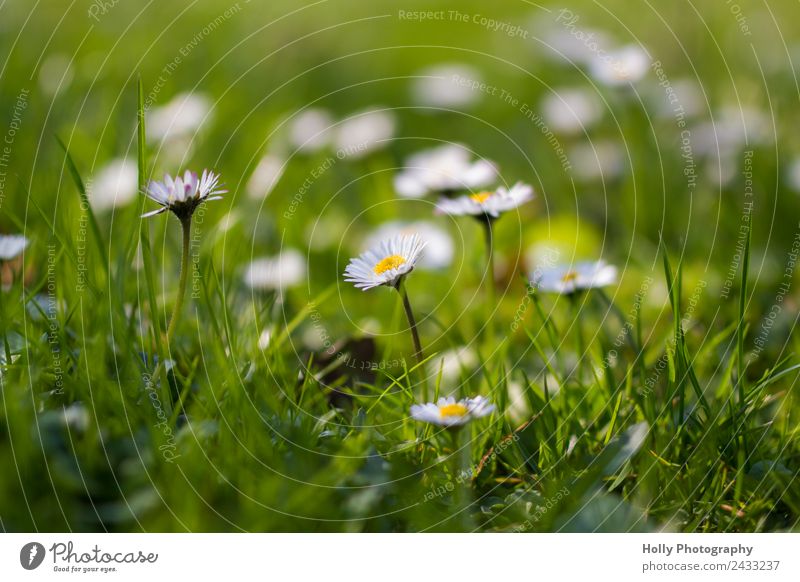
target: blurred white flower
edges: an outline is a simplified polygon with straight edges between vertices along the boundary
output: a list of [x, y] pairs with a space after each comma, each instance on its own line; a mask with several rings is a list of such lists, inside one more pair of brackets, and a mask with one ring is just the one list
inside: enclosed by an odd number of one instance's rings
[[144, 268], [144, 264], [143, 253], [141, 243], [138, 243], [135, 255], [133, 261], [132, 266], [136, 271], [140, 271]]
[[332, 348], [331, 344], [325, 342], [331, 342], [327, 337], [327, 332], [314, 325], [309, 325], [304, 327], [300, 336], [303, 347], [315, 351], [320, 351], [324, 349], [331, 350]]
[[337, 125], [334, 132], [334, 144], [339, 157], [359, 158], [373, 151], [387, 146], [390, 139], [394, 136], [396, 123], [394, 115], [390, 112], [385, 110], [372, 109], [352, 114]]
[[637, 83], [646, 75], [650, 66], [650, 59], [644, 49], [637, 45], [629, 45], [607, 53], [599, 53], [589, 62], [590, 74], [599, 82], [608, 86], [621, 86]]
[[722, 150], [719, 156], [713, 156], [709, 157], [706, 163], [703, 175], [709, 179], [711, 183], [720, 186], [728, 186], [732, 184], [739, 174], [741, 170], [741, 162], [736, 153]]
[[513, 423], [519, 424], [531, 418], [531, 411], [529, 403], [525, 393], [525, 388], [521, 382], [515, 381], [510, 381], [507, 383], [508, 395], [508, 407], [506, 412]]
[[366, 334], [375, 336], [382, 333], [382, 326], [381, 322], [377, 318], [371, 317], [360, 319], [357, 325], [360, 331]]
[[21, 254], [27, 247], [30, 241], [24, 235], [0, 235], [0, 260], [12, 260]]
[[135, 198], [138, 190], [138, 173], [137, 164], [131, 160], [119, 158], [113, 160], [100, 169], [92, 180], [89, 192], [91, 205], [94, 210], [101, 212], [116, 207], [124, 206]]
[[494, 183], [498, 177], [497, 167], [491, 162], [484, 159], [471, 161], [469, 152], [462, 144], [448, 144], [422, 151], [408, 158], [402, 171], [394, 177], [394, 187], [401, 196], [410, 198], [421, 197], [429, 193], [446, 193], [485, 187]]
[[149, 198], [161, 205], [161, 208], [145, 213], [142, 218], [153, 216], [169, 210], [174, 213], [182, 220], [191, 216], [199, 205], [207, 201], [220, 200], [227, 190], [220, 189], [219, 176], [205, 169], [200, 177], [194, 172], [186, 170], [183, 177], [177, 176], [173, 179], [169, 174], [165, 175], [164, 181], [151, 181], [147, 187], [146, 194]]
[[153, 152], [155, 157], [154, 164], [159, 167], [183, 167], [192, 159], [196, 145], [197, 145], [193, 135], [188, 135], [171, 137], [159, 144], [157, 149]]
[[90, 420], [89, 412], [83, 404], [79, 402], [75, 402], [63, 408], [61, 419], [64, 425], [80, 432], [85, 432], [89, 426]]
[[442, 352], [428, 364], [431, 377], [436, 377], [441, 369], [443, 383], [451, 384], [457, 381], [463, 372], [470, 372], [479, 362], [475, 350], [468, 346], [461, 346]]
[[[531, 273], [533, 273], [540, 269], [554, 266], [558, 264], [563, 251], [556, 245], [544, 242], [537, 242], [529, 247], [526, 251], [525, 256], [525, 263]], [[531, 278], [536, 278], [533, 274]]]
[[219, 222], [217, 226], [219, 232], [223, 234], [229, 231], [241, 221], [242, 217], [240, 213], [234, 210], [231, 210], [222, 217]]
[[435, 403], [412, 405], [410, 410], [411, 416], [415, 420], [447, 427], [454, 427], [463, 425], [473, 419], [484, 417], [492, 413], [496, 407], [481, 395], [474, 398], [468, 398], [457, 401], [453, 397], [441, 398]]
[[146, 112], [147, 130], [147, 137], [150, 142], [169, 141], [181, 138], [191, 138], [201, 125], [210, 121], [211, 101], [206, 96], [196, 93], [183, 93], [178, 95], [165, 105], [151, 108]]
[[346, 268], [344, 275], [346, 281], [354, 283], [356, 287], [365, 291], [372, 288], [384, 285], [396, 287], [405, 276], [413, 270], [426, 244], [418, 234], [407, 236], [398, 236], [382, 241], [358, 257], [352, 259]]
[[428, 270], [436, 270], [448, 267], [452, 262], [455, 250], [453, 241], [449, 233], [432, 222], [426, 221], [407, 222], [399, 221], [391, 221], [381, 225], [366, 239], [365, 247], [369, 248], [374, 247], [384, 240], [403, 235], [410, 235], [417, 234], [428, 243], [425, 252], [418, 261], [418, 268]]
[[284, 157], [273, 154], [266, 154], [260, 160], [249, 179], [246, 186], [246, 194], [252, 199], [263, 199], [267, 197], [281, 178], [287, 163]]
[[302, 252], [292, 248], [287, 248], [282, 250], [279, 255], [270, 257], [263, 257], [255, 259], [249, 264], [244, 277], [245, 284], [255, 290], [283, 290], [301, 283], [306, 277], [306, 259]]
[[599, 140], [579, 143], [569, 150], [569, 156], [576, 177], [584, 181], [601, 180], [607, 180], [620, 176], [624, 168], [625, 155], [620, 144], [610, 140]]
[[[582, 27], [573, 29], [563, 25], [563, 22], [554, 22], [553, 14], [543, 14], [532, 23], [531, 27], [536, 33], [537, 38], [541, 39], [543, 55], [553, 61], [560, 63], [567, 63], [588, 64], [601, 51], [607, 52], [612, 50], [613, 42], [608, 34], [597, 29]], [[581, 34], [574, 34], [575, 30]]]
[[593, 92], [579, 88], [555, 89], [544, 98], [542, 105], [542, 113], [547, 124], [554, 130], [571, 134], [584, 132], [602, 118], [603, 111], [602, 102]]
[[653, 105], [654, 112], [659, 118], [667, 120], [674, 120], [679, 113], [682, 117], [689, 118], [702, 114], [705, 107], [706, 101], [702, 88], [698, 82], [693, 79], [686, 78], [673, 81], [668, 89], [660, 85], [657, 80], [652, 80], [643, 91], [648, 99]]
[[617, 277], [617, 268], [600, 260], [595, 262], [581, 262], [574, 265], [564, 265], [540, 268], [533, 276], [531, 282], [538, 290], [568, 295], [577, 291], [606, 286], [616, 283]]
[[41, 65], [38, 78], [40, 87], [46, 95], [52, 97], [68, 88], [74, 77], [74, 72], [68, 56], [60, 53], [56, 53], [48, 56], [44, 59]]
[[788, 183], [790, 188], [796, 192], [800, 192], [800, 158], [795, 158], [788, 167], [787, 172], [787, 177]]
[[415, 102], [420, 105], [430, 107], [441, 107], [445, 108], [467, 106], [477, 101], [481, 95], [480, 91], [473, 90], [470, 85], [465, 85], [464, 81], [481, 83], [481, 78], [477, 70], [466, 65], [456, 64], [441, 64], [418, 71], [412, 87], [412, 94]]
[[773, 121], [768, 114], [754, 107], [725, 106], [716, 111], [713, 119], [699, 124], [690, 129], [690, 145], [693, 152], [701, 156], [722, 157], [738, 153], [741, 148], [748, 146], [762, 145], [774, 142], [775, 136], [773, 129]]
[[261, 333], [258, 339], [257, 345], [260, 350], [265, 350], [269, 347], [272, 337], [272, 332], [270, 328], [265, 328]]
[[437, 204], [436, 213], [460, 216], [469, 215], [483, 217], [498, 218], [501, 213], [514, 209], [534, 198], [533, 187], [518, 181], [510, 190], [502, 186], [493, 191], [487, 191], [464, 195], [454, 198], [442, 197]]
[[331, 127], [333, 123], [333, 118], [327, 110], [314, 108], [306, 110], [294, 117], [289, 126], [289, 139], [292, 146], [301, 152], [308, 153], [317, 151], [327, 146], [331, 140]]

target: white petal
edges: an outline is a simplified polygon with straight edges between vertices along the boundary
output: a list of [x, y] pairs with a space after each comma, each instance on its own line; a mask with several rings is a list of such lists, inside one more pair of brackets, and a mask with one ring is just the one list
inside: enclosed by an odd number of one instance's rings
[[157, 215], [162, 213], [166, 211], [168, 207], [162, 207], [160, 208], [146, 213], [142, 215], [141, 214], [141, 218], [145, 218]]

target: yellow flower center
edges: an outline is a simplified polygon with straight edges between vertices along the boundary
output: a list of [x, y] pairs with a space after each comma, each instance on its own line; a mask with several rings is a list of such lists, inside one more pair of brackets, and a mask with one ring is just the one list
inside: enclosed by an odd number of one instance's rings
[[492, 195], [492, 193], [487, 191], [483, 191], [485, 192], [481, 192], [474, 194], [470, 195], [470, 198], [478, 204], [482, 204], [486, 202]]
[[395, 269], [406, 263], [406, 259], [399, 255], [392, 255], [383, 259], [376, 264], [374, 268], [375, 275], [380, 275], [390, 270]]
[[452, 417], [461, 417], [465, 416], [468, 412], [467, 407], [462, 404], [456, 403], [442, 406], [439, 410], [441, 418]]
[[569, 283], [573, 282], [578, 278], [578, 274], [576, 271], [572, 270], [564, 274], [561, 279], [563, 283]]

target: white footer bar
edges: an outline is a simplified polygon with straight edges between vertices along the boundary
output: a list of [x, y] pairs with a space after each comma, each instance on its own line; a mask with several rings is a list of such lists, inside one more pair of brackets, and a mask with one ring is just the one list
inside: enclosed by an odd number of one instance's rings
[[165, 580], [173, 576], [201, 580], [212, 579], [323, 580], [327, 582], [391, 581], [426, 580], [513, 580], [540, 579], [551, 574], [561, 580], [645, 580], [800, 580], [800, 534], [342, 534], [0, 534], [0, 580], [153, 580]]

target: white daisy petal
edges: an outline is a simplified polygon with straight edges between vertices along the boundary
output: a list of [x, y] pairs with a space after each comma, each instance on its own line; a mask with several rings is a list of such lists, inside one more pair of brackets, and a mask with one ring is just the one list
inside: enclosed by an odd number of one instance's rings
[[381, 241], [358, 257], [351, 260], [344, 272], [345, 281], [354, 283], [355, 287], [366, 290], [383, 285], [397, 286], [402, 277], [411, 272], [419, 259], [425, 245], [418, 234], [407, 236], [402, 235]]
[[333, 140], [339, 157], [346, 157], [354, 159], [362, 157], [373, 151], [386, 146], [395, 133], [396, 121], [394, 116], [390, 111], [377, 108], [356, 113], [341, 121], [334, 132]]
[[162, 213], [166, 211], [167, 207], [166, 206], [161, 208], [148, 212], [142, 215], [141, 214], [141, 218], [146, 218], [154, 216]]
[[399, 195], [405, 197], [420, 197], [428, 193], [439, 193], [461, 191], [487, 187], [497, 180], [497, 167], [488, 160], [471, 161], [469, 152], [464, 146], [457, 144], [449, 144], [421, 152], [410, 157], [406, 162], [404, 170], [395, 176], [394, 185]]
[[17, 257], [26, 249], [30, 242], [24, 235], [0, 235], [0, 260], [11, 260]]
[[93, 178], [89, 191], [90, 201], [94, 210], [101, 212], [125, 205], [135, 198], [138, 188], [137, 164], [130, 159], [115, 159], [99, 170]]
[[538, 268], [531, 282], [540, 291], [569, 295], [578, 291], [611, 285], [617, 282], [617, 268], [600, 260], [595, 262], [584, 262], [578, 263], [573, 266], [549, 266]]
[[179, 218], [190, 217], [199, 204], [208, 201], [221, 199], [226, 190], [218, 188], [219, 176], [208, 170], [204, 170], [200, 178], [195, 172], [186, 170], [181, 178], [180, 175], [173, 179], [169, 174], [165, 175], [163, 182], [155, 181], [150, 182], [145, 193], [149, 198], [161, 205], [163, 208], [143, 214], [142, 218], [156, 215], [166, 210], [172, 210]]
[[321, 109], [307, 109], [292, 119], [289, 129], [289, 141], [298, 150], [304, 153], [309, 153], [317, 151], [327, 146], [331, 139], [333, 119], [328, 111]]
[[481, 98], [481, 92], [473, 90], [472, 86], [461, 82], [465, 78], [473, 82], [481, 79], [478, 71], [468, 65], [456, 64], [441, 64], [424, 69], [418, 72], [412, 88], [414, 99], [417, 103], [425, 107], [442, 108], [458, 107], [471, 105]]
[[259, 290], [282, 290], [297, 285], [304, 280], [306, 273], [306, 260], [304, 255], [296, 249], [286, 248], [278, 256], [257, 258], [250, 263], [244, 276], [245, 283], [252, 289]]
[[147, 122], [147, 135], [148, 141], [155, 142], [163, 141], [167, 142], [193, 136], [201, 126], [209, 123], [212, 103], [210, 99], [204, 95], [192, 93], [184, 93], [177, 96], [165, 105], [152, 108], [146, 112]]
[[608, 86], [623, 86], [636, 83], [644, 77], [650, 68], [651, 62], [647, 52], [639, 45], [627, 45], [617, 50], [604, 54], [604, 58], [596, 57], [590, 61], [590, 72], [596, 80]]
[[415, 420], [450, 428], [463, 425], [476, 418], [480, 418], [491, 414], [495, 408], [486, 398], [479, 396], [474, 398], [468, 398], [457, 401], [452, 397], [442, 397], [435, 403], [416, 404], [411, 406], [410, 415]]
[[534, 195], [533, 188], [526, 184], [518, 182], [509, 190], [504, 187], [500, 187], [494, 191], [487, 191], [464, 195], [454, 198], [442, 197], [437, 204], [435, 213], [459, 216], [465, 215], [480, 216], [487, 216], [493, 218], [497, 218], [504, 212], [512, 210], [533, 199]]

